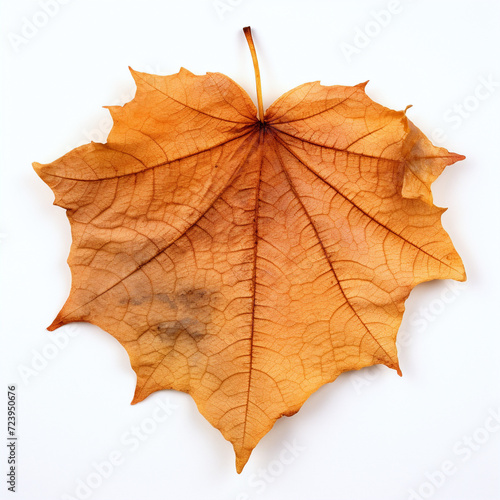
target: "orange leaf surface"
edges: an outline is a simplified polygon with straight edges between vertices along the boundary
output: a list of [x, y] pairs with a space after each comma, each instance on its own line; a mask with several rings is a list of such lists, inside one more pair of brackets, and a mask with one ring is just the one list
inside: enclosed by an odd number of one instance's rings
[[[49, 330], [77, 320], [92, 323], [113, 335], [126, 349], [138, 378], [133, 404], [162, 389], [174, 389], [190, 393], [202, 414], [234, 445], [238, 472], [244, 467], [254, 447], [280, 417], [295, 414], [311, 394], [346, 371], [381, 363], [399, 371], [395, 342], [406, 299], [415, 285], [432, 279], [466, 279], [463, 265], [440, 221], [443, 210], [433, 205], [430, 186], [446, 166], [464, 157], [434, 146], [408, 119], [404, 111], [392, 111], [369, 99], [364, 86], [322, 86], [317, 82], [304, 84], [281, 96], [262, 116], [242, 88], [221, 73], [197, 76], [182, 68], [178, 75], [158, 76], [131, 71], [138, 88], [134, 99], [122, 107], [109, 107], [114, 123], [106, 144], [92, 143], [77, 148], [50, 164], [33, 166], [55, 193], [55, 204], [66, 209], [74, 237], [68, 262], [73, 275], [70, 296]], [[258, 67], [249, 29], [245, 31]], [[256, 72], [260, 109], [260, 78]]]

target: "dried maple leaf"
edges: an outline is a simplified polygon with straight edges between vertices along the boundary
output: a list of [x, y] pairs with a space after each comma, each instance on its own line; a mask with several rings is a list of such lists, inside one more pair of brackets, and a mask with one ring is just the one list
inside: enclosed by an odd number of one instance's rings
[[395, 342], [406, 299], [415, 284], [434, 279], [465, 279], [463, 265], [440, 221], [443, 210], [432, 204], [430, 185], [447, 166], [464, 157], [436, 147], [407, 119], [405, 112], [390, 110], [372, 101], [364, 91], [365, 85], [324, 87], [317, 82], [301, 85], [279, 98], [264, 115], [256, 56], [249, 28], [245, 30], [256, 69], [259, 114], [247, 94], [228, 77], [214, 72], [199, 77], [182, 68], [178, 75], [158, 76], [131, 71], [137, 85], [136, 98], [122, 107], [109, 107], [114, 123], [106, 144], [93, 143], [77, 148], [48, 165], [34, 164], [36, 171], [55, 193], [55, 204], [66, 209], [74, 237], [68, 262], [72, 272], [72, 292], [49, 330], [74, 321], [91, 322], [113, 335], [127, 350], [138, 379], [133, 404], [155, 391], [170, 388], [190, 393], [202, 414], [234, 445], [238, 472], [244, 467], [254, 447], [280, 417], [294, 415], [311, 393], [343, 372], [382, 363], [399, 371]]

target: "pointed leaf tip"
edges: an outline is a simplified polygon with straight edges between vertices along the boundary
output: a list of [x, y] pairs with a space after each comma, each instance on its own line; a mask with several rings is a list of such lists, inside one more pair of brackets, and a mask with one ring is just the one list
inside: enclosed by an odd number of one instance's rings
[[250, 457], [252, 452], [252, 450], [248, 450], [244, 449], [243, 450], [237, 451], [235, 449], [236, 455], [236, 462], [235, 460], [237, 474], [238, 473], [239, 474], [242, 472]]
[[458, 161], [461, 161], [466, 159], [466, 156], [459, 154], [451, 152], [450, 153], [450, 157], [452, 161], [450, 164], [452, 164]]
[[52, 332], [53, 331], [68, 323], [66, 322], [58, 316], [54, 319], [54, 320], [48, 328], [47, 326], [47, 330]]

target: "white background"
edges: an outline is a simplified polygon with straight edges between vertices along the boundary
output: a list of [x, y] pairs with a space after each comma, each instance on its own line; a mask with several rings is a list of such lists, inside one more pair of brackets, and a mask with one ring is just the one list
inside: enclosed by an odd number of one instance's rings
[[[500, 499], [500, 426], [490, 416], [500, 411], [499, 246], [499, 205], [500, 179], [498, 158], [500, 98], [500, 3], [496, 1], [357, 1], [221, 0], [218, 5], [211, 0], [139, 1], [68, 0], [46, 16], [39, 1], [2, 0], [0, 16], [1, 40], [1, 305], [0, 440], [6, 433], [7, 384], [18, 385], [18, 483], [16, 496], [6, 491], [6, 443], [0, 444], [0, 499], [45, 500], [86, 497], [97, 500], [173, 499], [234, 500], [238, 499], [397, 500], [425, 498], [459, 500]], [[466, 265], [468, 284], [456, 287], [453, 282], [435, 282], [418, 286], [407, 303], [399, 348], [403, 378], [383, 366], [346, 374], [313, 395], [294, 418], [281, 419], [256, 448], [242, 475], [235, 474], [233, 448], [201, 417], [189, 395], [171, 391], [154, 394], [138, 405], [130, 406], [136, 380], [124, 349], [109, 335], [88, 324], [69, 325], [55, 333], [45, 331], [66, 299], [71, 282], [66, 260], [70, 243], [69, 225], [62, 209], [52, 206], [53, 195], [31, 168], [32, 161], [47, 163], [88, 140], [104, 142], [111, 123], [103, 105], [122, 104], [133, 97], [134, 85], [127, 68], [162, 74], [176, 73], [181, 65], [198, 74], [217, 70], [235, 79], [255, 98], [252, 62], [241, 28], [251, 24], [260, 60], [265, 106], [294, 86], [308, 81], [352, 85], [370, 79], [367, 95], [390, 108], [401, 109], [413, 104], [408, 116], [437, 143], [468, 158], [448, 168], [434, 186], [435, 204], [450, 207], [442, 219]], [[97, 475], [95, 466], [120, 453], [120, 464]], [[177, 407], [167, 419], [158, 404], [166, 400]], [[141, 429], [143, 439], [137, 447], [130, 438], [135, 426]], [[284, 453], [285, 443], [296, 448], [295, 454]], [[390, 6], [391, 18], [376, 15]], [[358, 51], [346, 57], [349, 43]], [[27, 22], [36, 22], [40, 27], [27, 28]]]

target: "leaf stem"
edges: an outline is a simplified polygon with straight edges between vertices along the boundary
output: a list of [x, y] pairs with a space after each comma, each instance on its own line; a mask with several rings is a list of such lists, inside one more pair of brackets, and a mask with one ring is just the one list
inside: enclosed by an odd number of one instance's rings
[[258, 115], [260, 122], [264, 123], [264, 114], [262, 96], [261, 82], [260, 73], [256, 51], [252, 36], [250, 27], [245, 27], [243, 29], [252, 57], [255, 75], [258, 106]]

